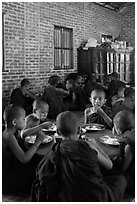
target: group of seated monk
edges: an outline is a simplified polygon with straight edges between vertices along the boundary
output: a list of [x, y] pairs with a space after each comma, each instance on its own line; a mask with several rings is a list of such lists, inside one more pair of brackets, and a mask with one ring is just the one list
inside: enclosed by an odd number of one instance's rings
[[[93, 71], [86, 79], [80, 75], [75, 73], [68, 74], [65, 80], [61, 81], [59, 76], [53, 74], [49, 79], [47, 84], [41, 92], [42, 93], [40, 97], [43, 101], [47, 102], [49, 106], [49, 110], [48, 117], [50, 119], [56, 119], [57, 115], [63, 111], [67, 110], [74, 111], [83, 111], [87, 108], [93, 106], [91, 99], [90, 100], [92, 91], [96, 89], [104, 91], [105, 102], [104, 104], [111, 109], [114, 115], [124, 106], [124, 108], [130, 108], [134, 111], [133, 103], [134, 99], [134, 89], [129, 87], [127, 88], [125, 83], [118, 79], [118, 74], [115, 72], [107, 76], [106, 84], [101, 84], [97, 78], [95, 73]], [[37, 98], [29, 89], [30, 88], [30, 84], [28, 79], [22, 79], [20, 87], [13, 90], [10, 99], [10, 103], [18, 105], [24, 108], [26, 112], [26, 115], [32, 113], [32, 105], [33, 101]], [[133, 106], [128, 104], [127, 100], [129, 100], [129, 104], [132, 101]]]
[[[105, 86], [100, 83], [93, 80], [94, 72], [85, 82], [81, 76], [73, 75], [68, 75], [64, 84], [60, 82], [60, 77], [54, 75], [50, 77], [48, 83], [44, 88], [42, 95], [40, 97], [36, 97], [29, 91], [29, 79], [23, 79], [20, 88], [13, 90], [11, 97], [11, 104], [5, 108], [3, 117], [5, 123], [5, 127], [2, 138], [2, 148], [3, 152], [2, 157], [2, 192], [7, 193], [24, 192], [31, 195], [31, 201], [76, 202], [87, 201], [91, 202], [93, 201], [98, 202], [120, 201], [126, 190], [130, 190], [134, 196], [135, 186], [135, 131], [135, 92], [133, 88], [125, 86], [116, 79], [111, 80], [111, 86]], [[78, 133], [78, 119], [72, 111], [80, 111], [84, 111], [84, 123], [94, 123], [103, 124], [105, 128], [109, 129], [119, 135], [123, 135], [127, 139], [125, 144], [122, 148], [122, 156], [117, 162], [116, 167], [108, 156], [102, 150], [94, 139], [92, 139], [92, 145], [85, 141], [79, 139]], [[63, 139], [59, 142], [55, 142], [51, 148], [50, 152], [42, 158], [35, 154], [44, 138], [43, 128], [48, 129], [53, 125], [50, 119], [56, 120], [57, 132]], [[35, 143], [27, 150], [23, 146], [21, 138], [24, 138], [29, 135], [37, 135]], [[106, 169], [108, 176], [103, 174], [102, 167]], [[110, 94], [109, 89], [112, 91], [112, 87], [117, 90]], [[28, 107], [28, 97], [30, 102]], [[114, 85], [112, 86], [114, 80]]]

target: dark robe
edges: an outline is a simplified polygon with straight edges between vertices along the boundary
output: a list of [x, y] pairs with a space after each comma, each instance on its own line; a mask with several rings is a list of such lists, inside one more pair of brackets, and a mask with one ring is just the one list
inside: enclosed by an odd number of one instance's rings
[[[100, 117], [102, 116], [97, 113], [94, 113], [92, 114], [89, 116], [88, 115], [87, 122], [88, 123], [96, 123], [104, 125], [106, 128], [110, 129], [110, 128], [106, 122], [103, 117]], [[105, 106], [102, 106], [103, 111], [108, 115], [106, 116], [108, 116], [112, 119], [113, 118], [113, 114], [112, 113], [111, 108], [104, 105]]]
[[[64, 140], [59, 143], [55, 143], [52, 148], [48, 155], [46, 155], [38, 166], [36, 179], [33, 184], [32, 188], [31, 197], [31, 201], [44, 202], [88, 202], [100, 202], [115, 201], [116, 199], [114, 195], [116, 194], [115, 192], [118, 188], [112, 184], [110, 188], [104, 181], [102, 173], [100, 171], [98, 161], [97, 152], [93, 149], [85, 142], [80, 140], [76, 141], [70, 140]], [[121, 179], [115, 179], [115, 181], [121, 182]], [[121, 189], [124, 191], [124, 188]]]
[[63, 94], [58, 91], [57, 92], [55, 88], [51, 86], [47, 86], [46, 88], [45, 86], [44, 92], [42, 98], [42, 100], [46, 101], [48, 103], [49, 107], [48, 118], [51, 119], [56, 119], [57, 115], [65, 110], [64, 104], [63, 101]]
[[128, 183], [127, 188], [127, 192], [130, 193], [134, 198], [135, 194], [135, 142], [132, 142], [130, 145], [130, 150], [132, 154], [133, 157], [131, 162], [129, 166], [125, 172], [124, 173], [126, 177]]
[[84, 89], [86, 94], [88, 99], [89, 99], [90, 96], [92, 91], [95, 89], [99, 89], [103, 90], [103, 86], [102, 88], [101, 84], [95, 83], [97, 82], [93, 82], [90, 80], [85, 84]]
[[108, 93], [107, 98], [111, 99], [111, 97], [118, 94], [118, 91], [119, 87], [124, 86], [125, 86], [125, 83], [119, 80], [113, 80], [108, 84], [108, 88], [107, 95]]
[[86, 107], [86, 105], [88, 102], [88, 101], [84, 88], [76, 85], [73, 89], [73, 91], [76, 97], [76, 99], [74, 103], [76, 107], [75, 111], [76, 110], [81, 111], [84, 111]]
[[31, 98], [24, 95], [21, 89], [22, 88], [17, 88], [13, 90], [10, 97], [10, 103], [13, 104], [14, 104], [23, 108], [24, 108], [24, 109], [26, 113], [27, 116], [29, 114], [32, 113], [32, 107], [33, 109], [32, 104], [34, 100], [34, 99]]
[[[22, 193], [26, 193], [30, 196], [30, 192], [33, 181], [35, 178], [35, 171], [38, 164], [41, 160], [43, 158], [36, 155], [31, 159], [31, 161], [26, 164], [21, 163], [14, 155], [8, 146], [7, 142], [3, 139], [2, 140], [2, 192], [3, 194]], [[20, 138], [18, 138], [18, 132], [16, 138], [17, 139], [20, 147], [25, 151], [26, 151], [23, 140]]]

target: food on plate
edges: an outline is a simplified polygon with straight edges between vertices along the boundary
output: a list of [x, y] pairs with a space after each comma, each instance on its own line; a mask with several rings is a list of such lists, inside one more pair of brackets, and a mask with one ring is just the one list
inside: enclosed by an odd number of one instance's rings
[[98, 124], [89, 124], [91, 125], [87, 125], [85, 128], [85, 130], [89, 130], [96, 131], [104, 129], [104, 125]]
[[87, 141], [90, 141], [91, 140], [88, 136], [84, 135], [82, 135], [81, 134], [80, 139]]
[[105, 136], [100, 137], [100, 141], [105, 144], [114, 145], [120, 145], [120, 143], [119, 143], [117, 138], [113, 138], [107, 135]]
[[[36, 135], [30, 135], [32, 136], [27, 136], [25, 139], [26, 142], [29, 143], [34, 144], [36, 140]], [[44, 143], [48, 143], [52, 141], [52, 137], [48, 135], [45, 135], [45, 137], [42, 143], [43, 144]]]
[[54, 124], [48, 129], [42, 129], [42, 131], [56, 131], [57, 129], [56, 125]]
[[36, 139], [36, 135], [33, 135], [25, 137], [25, 140], [26, 142], [34, 144]]
[[43, 143], [48, 143], [52, 141], [52, 137], [47, 135], [46, 136], [43, 141]]

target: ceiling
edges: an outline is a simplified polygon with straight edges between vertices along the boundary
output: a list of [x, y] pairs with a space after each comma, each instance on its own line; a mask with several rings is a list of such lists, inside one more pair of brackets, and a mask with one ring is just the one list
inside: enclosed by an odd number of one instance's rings
[[127, 7], [132, 4], [135, 4], [135, 2], [95, 2], [98, 4], [109, 9], [113, 10], [117, 12], [119, 12], [125, 8], [126, 7]]

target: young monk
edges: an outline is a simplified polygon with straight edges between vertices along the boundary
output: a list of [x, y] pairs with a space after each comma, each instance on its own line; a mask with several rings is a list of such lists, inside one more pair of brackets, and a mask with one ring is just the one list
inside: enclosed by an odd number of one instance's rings
[[114, 104], [112, 109], [113, 115], [115, 115], [120, 111], [124, 110], [128, 110], [134, 113], [135, 113], [135, 90], [131, 87], [127, 87], [126, 89], [125, 87], [124, 94], [124, 101], [119, 101]]
[[67, 111], [59, 114], [56, 121], [58, 134], [62, 137], [62, 141], [54, 144], [51, 150], [47, 156], [43, 160], [40, 164], [37, 171], [37, 177], [33, 185], [32, 192], [32, 201], [40, 201], [69, 202], [100, 202], [119, 201], [124, 192], [126, 185], [126, 179], [122, 176], [113, 176], [109, 181], [109, 185], [105, 182], [102, 174], [99, 167], [99, 163], [108, 169], [112, 169], [112, 163], [106, 154], [102, 151], [94, 140], [92, 140], [91, 148], [85, 141], [79, 139], [78, 134], [77, 136], [78, 121], [77, 117], [71, 111]]
[[[46, 102], [39, 99], [36, 99], [33, 103], [33, 113], [29, 115], [25, 118], [25, 124], [24, 128], [21, 133], [22, 137], [25, 137], [29, 135], [37, 134], [40, 130], [45, 128], [48, 129], [52, 126], [52, 123], [46, 121], [49, 109], [49, 105]], [[44, 122], [45, 121], [47, 122]]]
[[[132, 192], [132, 195], [136, 196], [135, 195], [135, 115], [130, 111], [124, 110], [117, 113], [114, 118], [114, 127], [117, 134], [120, 135], [122, 134], [125, 139], [126, 137], [125, 145], [121, 147], [123, 147], [123, 152], [121, 164], [118, 166], [125, 175], [127, 179], [128, 185], [127, 187], [128, 191]], [[121, 169], [120, 167], [121, 165]]]
[[113, 106], [116, 102], [123, 101], [124, 101], [124, 94], [125, 86], [123, 85], [118, 88], [118, 93], [116, 95], [112, 96], [111, 101], [111, 105]]
[[24, 78], [20, 83], [20, 87], [14, 89], [11, 94], [10, 99], [10, 103], [13, 104], [14, 104], [21, 107], [25, 109], [26, 115], [30, 114], [31, 112], [32, 114], [32, 104], [36, 97], [35, 95], [31, 93], [29, 89], [30, 89], [30, 83], [28, 79]]
[[87, 108], [84, 113], [84, 118], [85, 124], [90, 123], [97, 123], [105, 125], [105, 127], [110, 128], [112, 128], [112, 113], [110, 108], [105, 105], [106, 101], [105, 96], [105, 92], [103, 90], [99, 89], [94, 89], [91, 93], [90, 102], [92, 103], [92, 107]]
[[57, 115], [61, 112], [64, 111], [64, 105], [63, 100], [64, 92], [66, 92], [66, 91], [60, 88], [57, 88], [57, 86], [60, 80], [60, 77], [55, 75], [53, 75], [49, 78], [48, 83], [48, 84], [45, 88], [42, 96], [42, 100], [43, 100], [49, 104], [49, 108], [48, 117], [50, 119], [56, 119]]
[[[24, 192], [29, 194], [30, 192], [31, 186], [33, 181], [35, 177], [35, 169], [38, 164], [40, 160], [40, 159], [37, 160], [34, 156], [39, 146], [42, 142], [44, 138], [44, 134], [41, 132], [38, 133], [37, 136], [35, 143], [25, 152], [23, 150], [20, 146], [18, 142], [18, 140], [20, 136], [20, 130], [24, 129], [25, 121], [25, 110], [22, 108], [11, 104], [6, 107], [4, 113], [4, 119], [6, 126], [2, 136], [2, 192], [5, 193], [11, 193]], [[18, 131], [18, 135], [16, 136], [17, 131]]]

